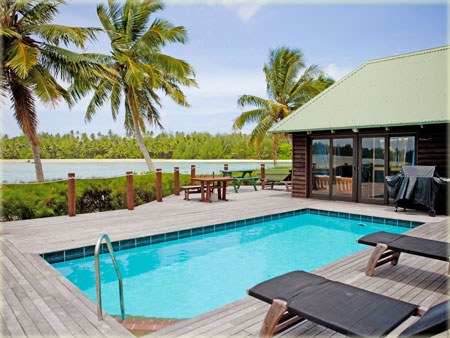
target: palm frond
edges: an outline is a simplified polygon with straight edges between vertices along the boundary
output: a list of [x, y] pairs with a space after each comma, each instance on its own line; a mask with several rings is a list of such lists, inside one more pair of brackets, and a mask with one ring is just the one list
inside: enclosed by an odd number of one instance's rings
[[243, 107], [248, 106], [254, 106], [260, 108], [272, 109], [272, 108], [275, 103], [275, 102], [252, 95], [241, 95], [238, 99], [238, 105], [243, 108]]
[[48, 42], [57, 46], [61, 43], [67, 46], [73, 44], [78, 47], [85, 48], [86, 42], [91, 41], [89, 42], [96, 41], [96, 34], [102, 30], [98, 28], [88, 27], [78, 28], [80, 27], [71, 27], [62, 25], [48, 24], [42, 24], [44, 25], [39, 25], [33, 28], [33, 32]]
[[51, 0], [40, 0], [33, 6], [34, 1], [27, 1], [29, 6], [20, 10], [22, 17], [18, 23], [21, 27], [22, 25], [27, 32], [30, 26], [36, 26], [40, 25], [45, 24], [52, 21], [53, 17], [58, 13], [58, 8], [60, 4], [65, 4], [65, 1]]
[[254, 143], [256, 146], [257, 150], [259, 150], [259, 148], [267, 132], [273, 124], [274, 122], [271, 117], [272, 116], [267, 116], [261, 120], [253, 130], [250, 135], [248, 142], [250, 144]]
[[62, 98], [70, 105], [72, 104], [70, 94], [61, 86], [57, 82], [49, 72], [43, 66], [37, 65], [30, 71], [25, 81], [29, 86], [33, 88], [33, 91], [38, 98], [42, 101], [46, 103], [51, 103], [54, 105]]
[[11, 41], [9, 46], [5, 52], [7, 60], [8, 61], [4, 64], [8, 67], [12, 68], [15, 74], [22, 79], [26, 77], [31, 68], [37, 64], [39, 60], [39, 55], [40, 53], [37, 47], [30, 46], [26, 44], [20, 40], [15, 39]]
[[85, 121], [91, 121], [93, 116], [96, 112], [98, 108], [102, 106], [107, 100], [110, 95], [111, 91], [111, 86], [110, 82], [103, 78], [95, 87], [93, 96], [88, 105], [85, 116]]
[[247, 111], [240, 114], [235, 120], [233, 124], [233, 129], [236, 131], [242, 129], [245, 124], [256, 122], [260, 121], [267, 113], [269, 111], [265, 108], [259, 108], [261, 109], [256, 109]]

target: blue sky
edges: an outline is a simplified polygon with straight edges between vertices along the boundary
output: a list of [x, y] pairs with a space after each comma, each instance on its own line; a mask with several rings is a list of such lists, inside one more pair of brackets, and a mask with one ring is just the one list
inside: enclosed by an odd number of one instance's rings
[[[284, 46], [301, 49], [308, 64], [318, 64], [331, 76], [338, 79], [367, 60], [387, 56], [440, 46], [448, 44], [448, 6], [445, 2], [430, 4], [369, 4], [365, 3], [333, 4], [327, 3], [313, 4], [302, 2], [256, 2], [248, 1], [231, 3], [227, 1], [205, 2], [166, 2], [166, 8], [158, 16], [169, 20], [175, 25], [184, 25], [190, 34], [187, 43], [168, 46], [164, 49], [165, 53], [188, 61], [195, 69], [200, 88], [184, 89], [191, 107], [185, 108], [176, 105], [168, 99], [164, 99], [161, 111], [162, 121], [166, 131], [204, 131], [226, 133], [232, 132], [232, 121], [241, 112], [235, 101], [240, 94], [251, 94], [266, 97], [266, 87], [262, 67], [267, 60], [269, 49]], [[85, 106], [90, 98], [86, 98], [70, 110], [64, 103], [54, 108], [38, 103], [39, 132], [64, 133], [74, 130], [89, 133], [110, 130], [123, 135], [123, 112], [114, 123], [107, 105], [100, 109], [89, 124], [84, 121]], [[68, 2], [67, 6], [61, 6], [61, 12], [54, 22], [76, 26], [100, 26], [96, 13], [96, 1]], [[3, 134], [14, 136], [22, 134], [9, 109], [10, 102], [6, 102], [3, 112]], [[98, 42], [89, 46], [88, 51], [106, 52], [110, 50], [106, 36], [100, 35]], [[251, 125], [243, 131], [249, 132]]]

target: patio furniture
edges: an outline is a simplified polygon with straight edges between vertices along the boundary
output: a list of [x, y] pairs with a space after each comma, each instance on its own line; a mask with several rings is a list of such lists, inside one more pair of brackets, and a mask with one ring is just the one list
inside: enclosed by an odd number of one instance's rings
[[[246, 181], [250, 181], [253, 186], [255, 191], [257, 191], [256, 182], [260, 178], [258, 177], [253, 177], [252, 174], [254, 170], [252, 169], [241, 169], [239, 170], [220, 170], [224, 178], [225, 177], [231, 177], [235, 179], [235, 180], [231, 182], [236, 193], [238, 193], [238, 189], [240, 188], [242, 182]], [[240, 173], [240, 175], [237, 174]]]
[[[373, 276], [375, 268], [389, 262], [393, 265], [397, 264], [401, 252], [449, 262], [449, 243], [433, 240], [405, 235], [400, 234], [396, 234], [380, 231], [365, 236], [357, 240], [358, 243], [374, 246], [376, 247], [369, 259], [366, 269], [366, 276]], [[450, 274], [450, 262], [448, 272]]]
[[268, 170], [264, 173], [266, 177], [261, 179], [261, 182], [264, 182], [263, 189], [265, 188], [265, 185], [270, 185], [272, 190], [275, 183], [279, 183], [284, 184], [286, 189], [289, 193], [292, 182], [291, 179], [292, 174], [292, 170], [287, 171], [283, 170]]
[[436, 214], [436, 209], [441, 209], [445, 214], [445, 195], [447, 180], [440, 177], [435, 171], [435, 166], [403, 166], [398, 174], [391, 176], [386, 176], [385, 179], [387, 190], [390, 198], [394, 200], [395, 212], [399, 207], [408, 208], [416, 208], [420, 206], [427, 208], [430, 216], [434, 217]]
[[263, 282], [248, 290], [248, 294], [267, 303], [272, 304], [264, 320], [260, 333], [260, 337], [269, 337], [288, 328], [297, 323], [308, 320], [346, 335], [366, 337], [379, 337], [387, 334], [409, 336], [420, 334], [429, 335], [440, 333], [446, 330], [449, 301], [437, 305], [426, 311], [416, 305], [385, 296], [352, 286], [331, 280], [303, 271], [294, 271]]
[[192, 185], [188, 186], [181, 186], [180, 189], [185, 192], [185, 196], [184, 200], [190, 200], [189, 195], [193, 193], [201, 193], [201, 186], [199, 185]]
[[201, 202], [211, 202], [210, 195], [212, 190], [217, 189], [218, 193], [218, 199], [221, 200], [227, 201], [226, 196], [227, 182], [232, 182], [236, 179], [232, 177], [197, 177], [192, 179], [192, 181], [200, 182], [201, 186], [200, 185], [201, 197]]

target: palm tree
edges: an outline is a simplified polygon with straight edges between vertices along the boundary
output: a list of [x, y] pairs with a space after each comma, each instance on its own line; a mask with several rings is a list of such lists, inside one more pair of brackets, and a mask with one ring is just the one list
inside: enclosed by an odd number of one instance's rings
[[188, 106], [185, 96], [178, 85], [196, 86], [196, 82], [190, 77], [194, 75], [193, 68], [186, 62], [161, 53], [161, 48], [167, 44], [177, 42], [184, 43], [186, 38], [186, 32], [183, 26], [174, 27], [167, 21], [155, 18], [149, 26], [150, 16], [164, 8], [159, 1], [139, 0], [128, 0], [123, 3], [110, 0], [106, 6], [100, 3], [97, 7], [98, 16], [111, 42], [111, 55], [95, 56], [96, 60], [101, 61], [108, 72], [106, 76], [99, 79], [94, 84], [81, 81], [75, 82], [72, 89], [75, 97], [83, 96], [87, 91], [93, 89], [94, 93], [86, 112], [86, 118], [89, 122], [96, 110], [106, 102], [110, 102], [113, 119], [116, 119], [123, 95], [125, 107], [125, 121], [124, 126], [129, 134], [133, 133], [150, 171], [154, 171], [154, 166], [143, 140], [142, 134], [145, 130], [145, 122], [161, 128], [160, 116], [157, 107], [161, 107], [158, 90], [169, 96], [179, 105]]
[[[268, 99], [261, 98], [253, 95], [243, 95], [238, 98], [238, 105], [242, 108], [249, 106], [255, 107], [255, 109], [243, 112], [235, 119], [233, 127], [236, 131], [242, 129], [244, 125], [251, 123], [257, 123], [256, 127], [252, 131], [249, 138], [249, 145], [254, 143], [258, 152], [260, 147], [270, 128], [276, 123], [280, 121], [292, 112], [300, 107], [326, 88], [334, 83], [333, 79], [324, 76], [321, 70], [315, 64], [306, 68], [303, 58], [303, 53], [299, 50], [283, 47], [274, 50], [270, 50], [269, 57], [269, 63], [265, 65], [263, 69], [266, 78]], [[273, 154], [274, 164], [276, 164], [276, 150], [280, 140], [284, 135], [273, 134]], [[299, 76], [301, 70], [305, 69], [303, 73]]]
[[93, 76], [95, 66], [93, 62], [81, 55], [60, 47], [59, 44], [67, 45], [72, 44], [78, 47], [84, 48], [86, 42], [95, 39], [96, 28], [78, 28], [61, 25], [49, 24], [58, 11], [58, 5], [65, 4], [63, 0], [20, 1], [2, 0], [0, 4], [0, 18], [1, 22], [0, 33], [2, 48], [2, 58], [1, 62], [2, 70], [0, 77], [0, 92], [4, 96], [8, 93], [11, 100], [15, 118], [20, 127], [31, 145], [36, 171], [36, 179], [43, 182], [44, 178], [40, 156], [40, 143], [37, 137], [36, 132], [38, 122], [35, 101], [35, 97], [45, 103], [55, 104], [62, 100], [71, 105], [72, 101], [68, 92], [57, 81], [53, 76], [54, 75], [65, 81], [69, 81], [75, 77]]

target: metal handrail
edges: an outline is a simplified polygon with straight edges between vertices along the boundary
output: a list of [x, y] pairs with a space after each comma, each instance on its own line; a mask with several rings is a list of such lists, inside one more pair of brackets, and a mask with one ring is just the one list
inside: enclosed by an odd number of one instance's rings
[[113, 248], [112, 247], [111, 242], [109, 238], [106, 234], [102, 234], [99, 238], [95, 246], [94, 254], [95, 258], [96, 282], [97, 300], [97, 304], [98, 320], [102, 320], [102, 310], [101, 291], [100, 274], [99, 253], [102, 241], [105, 239], [108, 250], [110, 254], [118, 277], [120, 298], [121, 316], [122, 320], [126, 319], [125, 318], [123, 294], [122, 279], [119, 268], [116, 261]]

